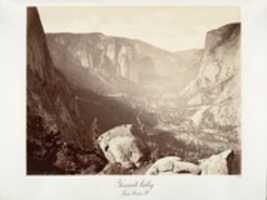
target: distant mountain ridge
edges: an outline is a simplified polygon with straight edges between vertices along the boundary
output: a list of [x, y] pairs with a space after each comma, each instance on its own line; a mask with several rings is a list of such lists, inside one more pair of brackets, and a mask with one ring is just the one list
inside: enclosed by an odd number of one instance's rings
[[65, 136], [69, 135], [73, 135], [74, 132], [79, 132], [77, 129], [82, 120], [80, 119], [76, 104], [73, 97], [74, 97], [71, 87], [62, 75], [58, 71], [55, 67], [49, 53], [49, 51], [46, 45], [46, 41], [44, 33], [37, 10], [33, 8], [29, 8], [27, 14], [27, 101], [28, 115], [34, 118], [43, 117], [43, 121], [45, 128], [54, 127], [56, 131], [61, 130], [65, 132]]
[[217, 29], [208, 32], [206, 38], [204, 54], [200, 65], [200, 69], [196, 79], [191, 82], [181, 93], [181, 95], [189, 100], [188, 103], [191, 106], [207, 106], [203, 114], [201, 119], [198, 119], [199, 123], [201, 121], [208, 126], [231, 127], [240, 127], [240, 50], [240, 34], [241, 28], [240, 23], [234, 23], [232, 24], [228, 24]]
[[[104, 35], [103, 33], [53, 33], [47, 33], [46, 36], [52, 57], [57, 66], [62, 66], [58, 69], [70, 80], [81, 87], [91, 87], [94, 91], [109, 88], [115, 84], [122, 86], [121, 82], [111, 81], [117, 79], [129, 80], [134, 83], [140, 84], [151, 83], [161, 79], [178, 80], [180, 84], [177, 89], [178, 90], [184, 87], [197, 73], [199, 68], [198, 64], [202, 55], [202, 50], [196, 50], [192, 51], [193, 57], [190, 56], [190, 51], [186, 52], [188, 56], [181, 58], [178, 53], [172, 53], [159, 48], [139, 40]], [[60, 50], [67, 49], [63, 52]], [[90, 82], [90, 79], [95, 80]]]

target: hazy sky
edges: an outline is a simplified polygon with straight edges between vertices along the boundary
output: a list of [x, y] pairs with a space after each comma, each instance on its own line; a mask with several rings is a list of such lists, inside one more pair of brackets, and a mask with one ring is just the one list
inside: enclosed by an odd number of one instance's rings
[[147, 42], [166, 50], [173, 51], [194, 48], [202, 48], [204, 44], [206, 32], [212, 29], [217, 28], [228, 23], [240, 21], [240, 11], [238, 7], [39, 7], [39, 11], [44, 28], [46, 32], [101, 32], [110, 35], [139, 39]]

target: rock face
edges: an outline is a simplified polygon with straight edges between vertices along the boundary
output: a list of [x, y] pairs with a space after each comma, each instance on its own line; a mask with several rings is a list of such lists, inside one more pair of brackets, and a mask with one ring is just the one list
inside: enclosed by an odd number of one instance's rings
[[[72, 90], [71, 88], [64, 78], [57, 70], [54, 66], [49, 54], [44, 33], [37, 10], [34, 8], [29, 8], [27, 12], [27, 116], [28, 140], [33, 140], [40, 136], [41, 139], [43, 133], [54, 134], [61, 132], [65, 140], [72, 139], [77, 135], [74, 134], [79, 132], [79, 127], [82, 121], [79, 117], [79, 112], [77, 109], [77, 105], [74, 100]], [[38, 120], [39, 125], [36, 124]]]
[[53, 171], [53, 164], [56, 160], [56, 153], [64, 141], [72, 141], [77, 137], [79, 132], [82, 127], [82, 120], [79, 116], [79, 111], [76, 102], [74, 101], [72, 89], [63, 76], [56, 69], [50, 57], [46, 42], [45, 35], [40, 20], [37, 9], [35, 8], [28, 8], [27, 13], [27, 142], [28, 170], [30, 174], [36, 170], [34, 168], [35, 162], [44, 162], [40, 166], [45, 169], [42, 170], [37, 166], [38, 173], [48, 173]]
[[[183, 87], [196, 76], [199, 68], [199, 64], [203, 51], [199, 50], [186, 51], [173, 53], [163, 50], [138, 40], [109, 36], [99, 33], [78, 34], [62, 33], [47, 33], [47, 38], [48, 44], [52, 57], [58, 68], [70, 81], [83, 88], [89, 88], [97, 92], [106, 93], [111, 90], [122, 89], [132, 82], [139, 84], [154, 83], [158, 82], [159, 80], [164, 81], [172, 79], [179, 80], [178, 90]], [[67, 49], [64, 51], [61, 49]]]
[[201, 174], [204, 175], [227, 175], [231, 172], [230, 171], [229, 167], [231, 163], [230, 163], [233, 158], [233, 150], [227, 150], [217, 155], [214, 155], [206, 159], [200, 160], [199, 163], [200, 161]]
[[141, 145], [137, 139], [131, 132], [132, 125], [127, 124], [129, 125], [124, 125], [116, 127], [102, 134], [98, 139], [98, 143], [109, 163], [120, 163], [123, 168], [139, 167], [141, 165], [142, 159], [144, 156]]
[[195, 118], [198, 126], [228, 130], [240, 126], [240, 24], [236, 23], [237, 24], [229, 24], [207, 33], [205, 48], [198, 76], [180, 95], [187, 98], [188, 102], [188, 105], [194, 107], [201, 106], [201, 114], [198, 113]]
[[182, 160], [178, 157], [171, 156], [169, 157], [165, 157], [156, 161], [151, 167], [147, 170], [146, 175], [154, 175], [173, 174], [192, 174], [196, 175], [200, 174], [201, 170], [197, 165], [188, 162], [180, 161]]
[[[75, 94], [72, 86], [68, 83], [66, 79], [55, 67], [51, 59], [46, 42], [45, 35], [40, 20], [37, 9], [31, 7], [27, 9], [27, 172], [30, 174], [73, 173], [79, 173], [94, 162], [97, 170], [91, 169], [91, 174], [99, 170], [104, 166], [106, 161], [102, 159], [93, 152], [83, 152], [82, 147], [90, 147], [91, 143], [90, 134], [90, 123], [88, 126], [84, 120], [85, 118], [81, 116], [81, 110], [75, 98]], [[72, 144], [65, 146], [63, 144]]]
[[179, 76], [177, 76], [177, 78], [179, 81], [180, 82], [184, 82], [188, 83], [188, 80], [192, 81], [193, 80], [196, 78], [199, 72], [200, 66], [204, 52], [204, 49], [192, 49], [188, 50], [178, 51], [175, 53], [178, 61], [178, 64], [181, 69], [183, 69], [184, 70], [180, 72]]

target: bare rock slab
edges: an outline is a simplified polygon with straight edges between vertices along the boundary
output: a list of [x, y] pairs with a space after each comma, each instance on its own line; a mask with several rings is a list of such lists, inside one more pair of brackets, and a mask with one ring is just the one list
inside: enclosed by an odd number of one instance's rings
[[146, 175], [159, 175], [178, 174], [193, 174], [195, 175], [200, 174], [201, 170], [198, 166], [192, 163], [181, 161], [182, 160], [178, 157], [172, 156], [167, 156], [169, 157], [165, 157], [158, 160], [147, 170]]
[[201, 174], [204, 175], [228, 175], [229, 173], [229, 167], [231, 160], [231, 159], [233, 156], [233, 150], [229, 149], [229, 150], [224, 151], [221, 153], [216, 155], [212, 155], [211, 157], [198, 161], [200, 162]]
[[139, 167], [141, 165], [141, 161], [144, 156], [144, 154], [141, 149], [137, 138], [131, 133], [131, 129], [132, 125], [130, 124], [125, 124], [127, 125], [118, 126], [102, 134], [97, 140], [100, 147], [109, 163], [120, 163], [123, 168]]

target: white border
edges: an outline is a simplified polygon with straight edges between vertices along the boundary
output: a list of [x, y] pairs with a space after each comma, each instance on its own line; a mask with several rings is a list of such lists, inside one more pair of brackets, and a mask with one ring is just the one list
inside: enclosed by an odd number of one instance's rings
[[[0, 110], [1, 133], [0, 142], [0, 200], [52, 200], [56, 199], [73, 200], [106, 199], [110, 200], [127, 199], [137, 199], [160, 200], [164, 199], [199, 200], [263, 200], [265, 196], [265, 163], [264, 144], [266, 132], [267, 74], [266, 56], [267, 30], [267, 4], [263, 1], [239, 1], [185, 0], [181, 1], [175, 0], [144, 0], [128, 1], [120, 0], [104, 1], [62, 0], [57, 2], [50, 0], [37, 0], [28, 2], [16, 0], [0, 0], [0, 65], [1, 72], [0, 87], [1, 91]], [[26, 83], [26, 54], [25, 50], [26, 38], [26, 12], [25, 5], [94, 5], [103, 6], [130, 5], [141, 6], [158, 5], [219, 6], [232, 5], [241, 7], [242, 25], [242, 145], [243, 152], [242, 169], [242, 176], [203, 176], [199, 177], [187, 176], [172, 176], [158, 177], [136, 176], [123, 176], [124, 180], [143, 179], [152, 180], [156, 187], [148, 196], [138, 197], [121, 197], [117, 182], [120, 176], [33, 176], [25, 176], [25, 149]]]

